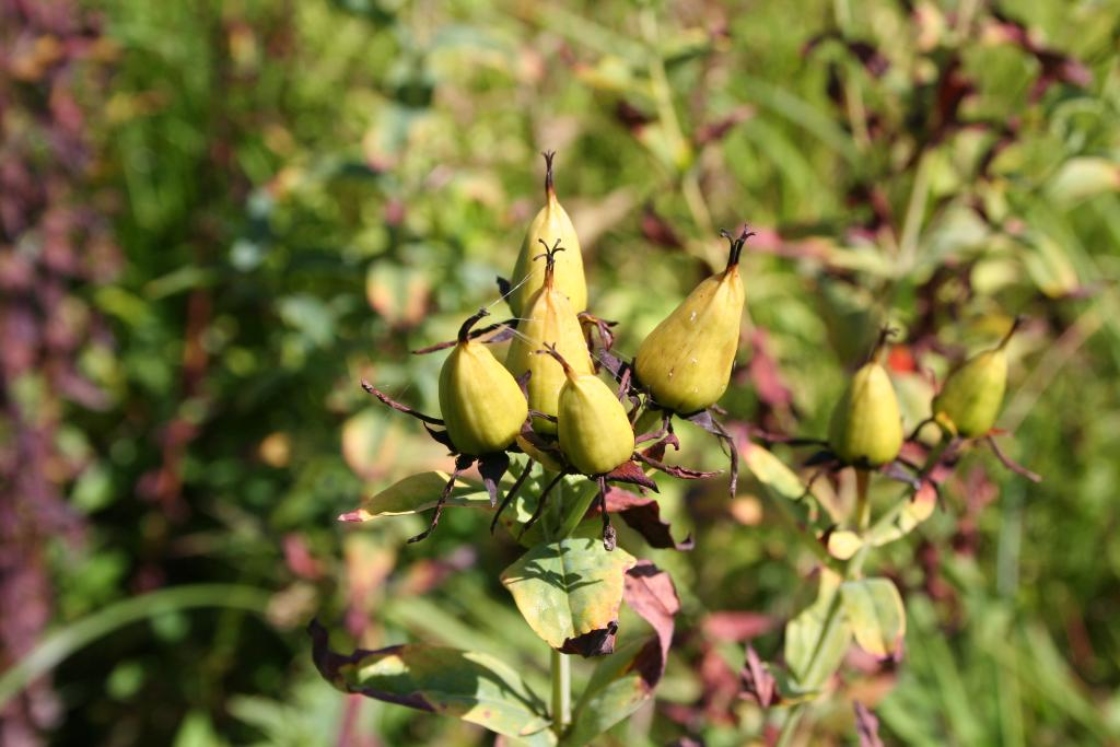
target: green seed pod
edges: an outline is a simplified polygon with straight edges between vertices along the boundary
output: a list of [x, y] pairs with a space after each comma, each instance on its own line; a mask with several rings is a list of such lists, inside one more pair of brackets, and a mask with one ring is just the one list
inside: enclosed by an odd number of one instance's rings
[[[527, 371], [531, 373], [527, 386], [529, 408], [554, 417], [558, 416], [560, 391], [566, 379], [563, 366], [551, 356], [534, 354], [544, 345], [553, 346], [577, 374], [592, 374], [593, 366], [580, 322], [568, 298], [555, 287], [555, 275], [556, 255], [565, 249], [557, 244], [537, 257], [545, 259], [544, 285], [535, 295], [526, 308], [525, 315], [518, 324], [518, 334], [511, 343], [506, 360], [506, 366], [515, 377], [520, 377]], [[533, 428], [539, 432], [553, 434], [557, 431], [556, 423], [543, 418], [533, 418]]]
[[571, 220], [557, 198], [554, 189], [552, 168], [554, 153], [550, 151], [544, 154], [547, 169], [545, 182], [546, 204], [535, 216], [526, 234], [514, 268], [512, 280], [514, 288], [507, 299], [514, 317], [520, 318], [535, 295], [544, 285], [544, 269], [532, 260], [539, 254], [539, 245], [553, 246], [559, 243], [568, 250], [557, 259], [554, 284], [556, 289], [568, 298], [574, 311], [578, 313], [586, 309], [587, 301], [587, 290], [580, 243]]
[[519, 433], [528, 413], [528, 406], [519, 386], [513, 376], [494, 356], [485, 343], [469, 338], [470, 328], [488, 312], [481, 310], [463, 324], [459, 332], [458, 341], [441, 369], [439, 388], [440, 405], [449, 438], [459, 453], [477, 456], [501, 451], [509, 447]]
[[634, 361], [634, 369], [640, 383], [649, 388], [657, 405], [682, 414], [693, 413], [713, 405], [727, 389], [739, 341], [745, 294], [738, 267], [743, 244], [752, 234], [744, 230], [737, 239], [724, 232], [731, 244], [726, 269], [702, 281], [682, 303], [651, 332], [640, 345]]
[[556, 358], [564, 369], [566, 379], [559, 396], [558, 433], [559, 447], [571, 465], [581, 473], [590, 476], [607, 474], [628, 461], [632, 456], [635, 446], [635, 437], [624, 407], [616, 395], [606, 383], [593, 374], [577, 373], [552, 347], [544, 351]]
[[[829, 447], [842, 463], [862, 468], [873, 468], [893, 461], [899, 454], [903, 440], [903, 432], [897, 396], [884, 366], [874, 357], [858, 370], [833, 411], [829, 429]], [[879, 347], [883, 348], [885, 333], [881, 337]]]
[[967, 438], [983, 436], [991, 430], [1000, 411], [1006, 390], [1008, 366], [1005, 350], [1007, 344], [1019, 323], [1018, 318], [1008, 333], [996, 348], [985, 351], [971, 358], [949, 375], [932, 403], [932, 412], [935, 420], [951, 434]]

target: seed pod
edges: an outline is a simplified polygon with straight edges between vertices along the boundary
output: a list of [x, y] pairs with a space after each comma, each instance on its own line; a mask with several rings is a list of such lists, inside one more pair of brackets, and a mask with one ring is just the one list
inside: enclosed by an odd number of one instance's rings
[[722, 233], [731, 242], [726, 269], [702, 281], [682, 303], [647, 336], [640, 346], [634, 361], [634, 369], [640, 383], [649, 388], [657, 405], [682, 414], [697, 412], [714, 404], [726, 390], [739, 341], [745, 293], [738, 269], [739, 259], [746, 239], [753, 234], [745, 230], [734, 240], [727, 232]]
[[969, 438], [983, 436], [991, 430], [999, 413], [1006, 390], [1008, 368], [1005, 347], [1021, 321], [1016, 319], [1011, 329], [996, 348], [985, 351], [971, 358], [949, 375], [932, 403], [932, 412], [935, 420], [953, 435]]
[[463, 324], [459, 331], [457, 343], [442, 367], [439, 384], [439, 401], [448, 436], [459, 453], [478, 456], [503, 451], [515, 440], [528, 414], [527, 403], [514, 377], [493, 355], [485, 343], [470, 339], [469, 333], [474, 323], [487, 314], [484, 309]]
[[559, 447], [572, 466], [581, 473], [590, 476], [607, 474], [629, 460], [635, 448], [635, 437], [624, 407], [610, 387], [595, 375], [578, 373], [551, 347], [544, 351], [557, 359], [563, 368], [566, 378], [559, 397], [558, 430]]
[[[829, 447], [842, 463], [862, 468], [873, 468], [893, 461], [899, 454], [903, 440], [901, 417], [896, 393], [885, 368], [877, 359], [878, 349], [872, 359], [858, 370], [833, 411], [829, 429]], [[880, 336], [879, 349], [883, 349], [887, 332]]]
[[[520, 378], [527, 370], [531, 374], [527, 384], [529, 408], [554, 417], [558, 416], [560, 391], [566, 379], [563, 366], [551, 356], [534, 354], [544, 345], [553, 346], [577, 374], [589, 374], [593, 372], [592, 362], [580, 322], [567, 297], [555, 287], [555, 268], [557, 255], [565, 249], [557, 244], [550, 249], [546, 244], [544, 254], [537, 257], [545, 259], [544, 286], [534, 295], [518, 325], [518, 334], [511, 343], [506, 360], [506, 366], [515, 377]], [[544, 418], [533, 418], [533, 429], [539, 432], [552, 434], [557, 432], [556, 424]]]
[[574, 311], [578, 313], [586, 309], [587, 301], [587, 290], [580, 243], [571, 220], [557, 198], [554, 189], [552, 168], [554, 153], [550, 151], [543, 154], [546, 161], [546, 177], [545, 182], [546, 204], [537, 214], [531, 223], [525, 237], [513, 271], [514, 289], [507, 298], [514, 317], [520, 318], [535, 295], [544, 285], [544, 268], [532, 260], [539, 254], [539, 245], [553, 246], [559, 243], [567, 249], [563, 256], [559, 257], [555, 269], [555, 288], [568, 298]]

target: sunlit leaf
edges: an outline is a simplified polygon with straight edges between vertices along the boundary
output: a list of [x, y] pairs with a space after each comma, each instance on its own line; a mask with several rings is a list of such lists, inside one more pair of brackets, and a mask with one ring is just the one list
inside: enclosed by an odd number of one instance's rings
[[535, 546], [502, 573], [501, 580], [513, 596], [518, 608], [534, 632], [555, 649], [561, 649], [567, 641], [602, 630], [617, 621], [623, 593], [625, 571], [635, 564], [635, 559], [622, 549], [606, 551], [600, 538], [576, 538]]
[[[408, 476], [388, 488], [364, 500], [359, 508], [340, 516], [339, 521], [364, 522], [380, 516], [411, 514], [427, 510], [435, 506], [442, 491], [451, 477], [442, 471], [430, 471]], [[473, 485], [459, 479], [448, 498], [446, 505], [455, 506], [473, 505], [489, 508], [489, 495], [481, 485]]]
[[870, 578], [842, 583], [840, 590], [840, 595], [844, 610], [851, 624], [851, 629], [857, 644], [867, 652], [879, 658], [887, 658], [895, 654], [905, 633], [905, 611], [898, 590], [888, 578]]

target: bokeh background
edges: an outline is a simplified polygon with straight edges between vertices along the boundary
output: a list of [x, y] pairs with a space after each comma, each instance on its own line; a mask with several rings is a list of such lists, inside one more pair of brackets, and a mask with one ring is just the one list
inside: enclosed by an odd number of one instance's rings
[[[476, 727], [334, 692], [313, 670], [305, 627], [315, 615], [366, 648], [417, 640], [492, 652], [541, 679], [548, 659], [496, 580], [516, 552], [512, 539], [487, 533], [488, 515], [451, 510], [430, 540], [405, 547], [424, 519], [405, 516], [347, 530], [335, 518], [393, 480], [450, 462], [417, 424], [370, 401], [357, 385], [361, 377], [431, 413], [441, 356], [408, 352], [449, 338], [468, 312], [499, 301], [494, 277], [509, 274], [526, 224], [543, 200], [541, 149], [557, 150], [557, 188], [584, 241], [593, 312], [619, 322], [619, 349], [627, 353], [724, 253], [719, 228], [755, 227], [744, 268], [750, 315], [726, 417], [789, 433], [822, 436], [831, 404], [885, 320], [904, 330], [890, 361], [910, 426], [950, 364], [997, 339], [1013, 314], [1029, 316], [1011, 348], [1011, 383], [999, 441], [1045, 480], [1036, 485], [1006, 470], [984, 449], [965, 453], [935, 517], [876, 561], [901, 587], [910, 617], [903, 662], [891, 672], [856, 657], [810, 719], [814, 743], [852, 743], [851, 697], [872, 705], [888, 742], [919, 744], [1088, 744], [1120, 741], [1120, 543], [1116, 542], [1120, 441], [1120, 300], [1120, 5], [1114, 0], [878, 0], [602, 3], [402, 0], [0, 0], [0, 743], [7, 745], [478, 745], [493, 739]], [[603, 743], [737, 745], [766, 739], [765, 714], [738, 694], [744, 642], [776, 660], [782, 624], [804, 603], [810, 560], [746, 479], [731, 502], [722, 483], [665, 490], [662, 502], [678, 536], [693, 532], [696, 550], [652, 554], [675, 578], [684, 603], [678, 641], [656, 703], [613, 730]], [[724, 457], [703, 434], [687, 433], [682, 461], [719, 467]], [[808, 454], [778, 449], [792, 466]]]

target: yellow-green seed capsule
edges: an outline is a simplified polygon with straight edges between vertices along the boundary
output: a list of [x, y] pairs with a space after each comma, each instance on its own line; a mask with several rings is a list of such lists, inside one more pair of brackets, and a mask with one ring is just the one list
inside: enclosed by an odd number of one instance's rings
[[458, 341], [441, 369], [439, 388], [440, 407], [449, 438], [459, 453], [477, 456], [501, 451], [509, 447], [519, 433], [528, 415], [527, 401], [513, 376], [494, 356], [485, 343], [470, 339], [469, 332], [474, 323], [488, 312], [481, 310], [463, 324], [459, 332]]
[[842, 463], [863, 468], [874, 468], [893, 461], [899, 454], [904, 439], [898, 400], [887, 371], [881, 363], [873, 358], [856, 372], [833, 412], [829, 429], [829, 447]]
[[557, 198], [553, 183], [553, 152], [546, 152], [545, 206], [535, 216], [526, 234], [514, 268], [512, 280], [514, 288], [507, 299], [514, 317], [521, 318], [535, 295], [544, 286], [544, 268], [533, 260], [539, 254], [542, 241], [547, 246], [562, 245], [567, 250], [556, 260], [554, 287], [568, 298], [574, 311], [578, 313], [587, 309], [587, 290], [580, 243], [571, 220]]
[[635, 437], [624, 407], [610, 387], [595, 375], [577, 373], [551, 348], [546, 351], [560, 361], [567, 378], [559, 396], [558, 431], [559, 447], [571, 465], [582, 474], [591, 476], [607, 474], [629, 460], [635, 448]]
[[[562, 365], [552, 356], [534, 354], [544, 346], [553, 346], [577, 374], [591, 374], [594, 368], [580, 322], [568, 298], [555, 287], [555, 268], [558, 253], [564, 250], [563, 246], [555, 245], [537, 257], [545, 260], [545, 282], [527, 306], [525, 314], [518, 324], [518, 334], [511, 343], [506, 360], [507, 367], [514, 376], [519, 378], [527, 371], [531, 373], [527, 386], [529, 409], [556, 417], [559, 411], [559, 395], [566, 378]], [[555, 422], [542, 418], [533, 418], [533, 428], [539, 432], [553, 434], [557, 431]]]
[[1020, 321], [1016, 320], [1011, 329], [996, 348], [981, 353], [971, 358], [949, 375], [940, 391], [933, 400], [932, 409], [934, 419], [951, 434], [967, 438], [983, 436], [991, 430], [1000, 411], [1006, 390], [1008, 367], [1005, 348]]
[[728, 263], [724, 270], [702, 281], [682, 303], [644, 339], [635, 357], [634, 368], [638, 381], [650, 390], [656, 403], [662, 407], [683, 414], [693, 413], [711, 406], [722, 396], [728, 385], [739, 342], [745, 292], [738, 270], [739, 259], [746, 239], [753, 235], [745, 230], [735, 239], [725, 232], [730, 244]]

